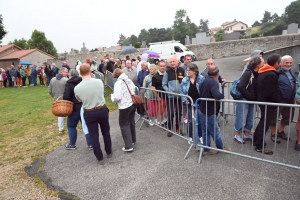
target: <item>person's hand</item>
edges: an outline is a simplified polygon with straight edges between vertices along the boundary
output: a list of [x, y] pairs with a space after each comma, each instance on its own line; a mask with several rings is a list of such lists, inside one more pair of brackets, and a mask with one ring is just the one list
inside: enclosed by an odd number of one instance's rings
[[222, 83], [226, 83], [226, 79], [222, 79]]

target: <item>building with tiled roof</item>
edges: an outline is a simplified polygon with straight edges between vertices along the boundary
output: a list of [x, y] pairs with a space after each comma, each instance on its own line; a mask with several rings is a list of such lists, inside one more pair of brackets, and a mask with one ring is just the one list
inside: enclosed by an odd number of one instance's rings
[[42, 51], [38, 49], [36, 49], [24, 50], [16, 45], [12, 44], [8, 45], [0, 45], [0, 68], [4, 68], [5, 69], [11, 65], [13, 65], [12, 64], [16, 66], [22, 61], [28, 61], [32, 63], [34, 65], [40, 66], [49, 59], [51, 59], [55, 58], [55, 57]]
[[247, 31], [246, 30], [248, 26], [248, 25], [240, 21], [236, 21], [236, 19], [232, 20], [234, 21], [227, 22], [227, 21], [223, 23], [222, 22], [221, 29], [223, 29], [225, 33], [239, 32], [243, 33]]

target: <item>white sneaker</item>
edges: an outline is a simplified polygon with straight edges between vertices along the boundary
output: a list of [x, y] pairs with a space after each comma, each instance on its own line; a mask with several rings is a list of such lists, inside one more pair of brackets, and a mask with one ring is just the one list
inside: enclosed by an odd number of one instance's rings
[[186, 125], [188, 121], [188, 120], [189, 119], [185, 118], [183, 120]]
[[156, 118], [155, 120], [155, 124], [160, 125], [161, 124]]
[[129, 152], [133, 151], [133, 148], [127, 149], [126, 150], [124, 146], [122, 149], [124, 152]]
[[199, 143], [202, 144], [203, 144], [203, 139], [201, 138], [203, 137], [199, 138]]
[[192, 144], [193, 142], [193, 138], [189, 137], [188, 144]]
[[152, 120], [149, 120], [149, 124], [150, 126], [154, 126], [154, 124]]

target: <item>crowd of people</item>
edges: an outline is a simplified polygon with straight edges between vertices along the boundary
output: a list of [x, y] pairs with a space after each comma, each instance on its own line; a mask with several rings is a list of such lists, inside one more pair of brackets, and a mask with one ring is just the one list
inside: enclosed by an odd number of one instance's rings
[[[16, 68], [13, 64], [5, 70], [5, 69], [0, 68], [0, 88], [16, 87], [14, 88], [21, 87], [36, 86], [38, 85], [38, 81], [36, 80], [40, 80], [39, 81], [40, 86], [49, 86], [50, 80], [58, 74], [59, 68], [60, 67], [57, 67], [55, 63], [51, 63], [53, 64], [51, 66], [45, 62], [42, 66], [38, 67], [37, 65], [28, 65], [26, 66], [22, 65], [18, 65]], [[70, 67], [64, 61], [62, 66], [67, 67], [70, 71]]]

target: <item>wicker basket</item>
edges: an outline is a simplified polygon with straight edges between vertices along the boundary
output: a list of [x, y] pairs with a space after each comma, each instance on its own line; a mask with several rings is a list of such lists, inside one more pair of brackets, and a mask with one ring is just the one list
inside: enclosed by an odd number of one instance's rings
[[73, 111], [73, 102], [72, 102], [65, 100], [60, 100], [58, 99], [62, 97], [63, 96], [59, 96], [53, 104], [52, 107], [52, 113], [56, 116], [61, 117], [65, 117], [70, 115]]

